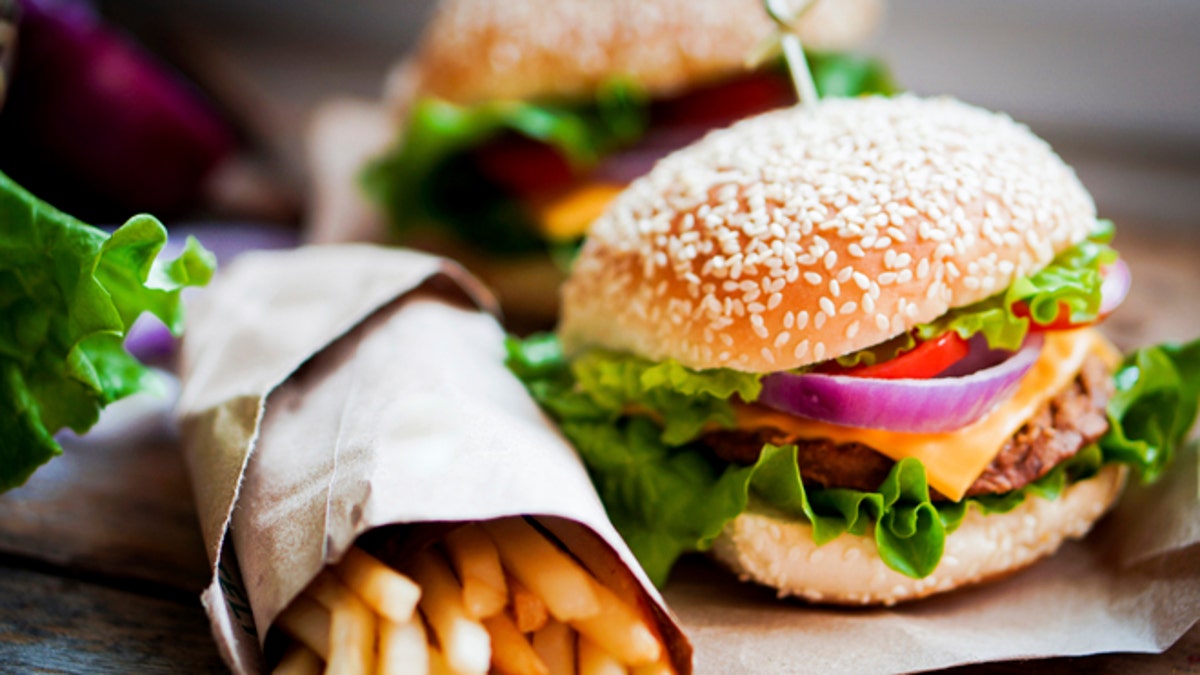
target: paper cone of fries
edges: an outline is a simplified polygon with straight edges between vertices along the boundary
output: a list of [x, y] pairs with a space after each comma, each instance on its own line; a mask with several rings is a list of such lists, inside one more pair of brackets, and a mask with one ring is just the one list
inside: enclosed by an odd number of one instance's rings
[[373, 669], [451, 666], [460, 671], [555, 672], [614, 661], [656, 672], [690, 672], [691, 646], [607, 518], [581, 463], [504, 366], [503, 332], [491, 314], [495, 304], [486, 290], [455, 265], [432, 256], [365, 246], [331, 246], [243, 256], [192, 305], [183, 353], [183, 390], [179, 406], [185, 449], [213, 578], [201, 597], [223, 656], [236, 673], [262, 672], [274, 666]]

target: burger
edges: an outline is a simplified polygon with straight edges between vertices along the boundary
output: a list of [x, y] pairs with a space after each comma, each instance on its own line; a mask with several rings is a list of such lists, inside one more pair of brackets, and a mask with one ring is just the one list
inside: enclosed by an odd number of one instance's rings
[[[386, 213], [400, 242], [456, 256], [495, 287], [508, 314], [554, 318], [561, 276], [589, 224], [632, 179], [643, 174], [662, 156], [738, 119], [794, 103], [793, 87], [780, 58], [767, 55], [759, 66], [747, 70], [747, 58], [766, 45], [776, 29], [760, 0], [614, 0], [603, 2], [548, 0], [493, 2], [450, 0], [439, 4], [414, 56], [402, 66], [392, 97], [400, 112], [400, 133], [391, 148], [368, 164], [360, 178], [368, 196]], [[882, 15], [882, 0], [842, 0], [816, 3], [801, 19], [796, 29], [812, 51], [810, 57], [817, 87], [828, 97], [893, 91], [887, 71], [875, 60], [838, 52], [864, 41]]]
[[750, 118], [669, 156], [620, 195], [592, 227], [562, 292], [562, 317], [556, 334], [509, 340], [509, 364], [582, 454], [612, 519], [651, 576], [661, 583], [680, 554], [704, 549], [743, 578], [813, 602], [844, 604], [892, 604], [1004, 576], [1054, 552], [1065, 539], [1082, 537], [1116, 500], [1130, 471], [1149, 481], [1164, 471], [1195, 417], [1200, 379], [1200, 344], [1148, 347], [1123, 358], [1096, 328], [1129, 289], [1129, 270], [1110, 244], [1114, 226], [1097, 218], [1093, 201], [1072, 170], [1040, 139], [1008, 117], [949, 99], [908, 96], [826, 100]]

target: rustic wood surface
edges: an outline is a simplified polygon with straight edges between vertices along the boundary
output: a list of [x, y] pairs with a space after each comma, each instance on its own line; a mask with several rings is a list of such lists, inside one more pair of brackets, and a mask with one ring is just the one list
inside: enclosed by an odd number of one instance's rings
[[[159, 433], [98, 443], [74, 443], [22, 487], [0, 496], [0, 672], [91, 672], [136, 673], [222, 671], [222, 667], [197, 597], [208, 576], [189, 487], [175, 438]], [[1135, 290], [1107, 326], [1109, 332], [1123, 347], [1200, 335], [1200, 238], [1166, 238], [1123, 225], [1118, 243], [1134, 271]], [[1164, 655], [1104, 655], [1082, 658], [990, 664], [954, 669], [952, 673], [1107, 672], [1200, 673], [1200, 629], [1198, 625]]]

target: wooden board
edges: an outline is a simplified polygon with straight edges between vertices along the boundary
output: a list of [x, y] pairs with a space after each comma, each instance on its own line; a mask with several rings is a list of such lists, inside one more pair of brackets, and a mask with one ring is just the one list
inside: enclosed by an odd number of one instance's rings
[[[0, 496], [0, 672], [203, 672], [223, 670], [197, 597], [208, 576], [191, 495], [176, 439], [159, 433], [101, 443], [69, 444], [64, 455], [39, 470], [27, 485]], [[1167, 339], [1180, 340], [1200, 335], [1200, 312], [1193, 307], [1200, 290], [1200, 241], [1157, 238], [1125, 225], [1118, 241], [1136, 277], [1130, 298], [1105, 327], [1123, 348]], [[1165, 655], [1111, 655], [1021, 663], [989, 664], [957, 669], [953, 673], [1064, 672], [1200, 672], [1200, 627], [1195, 627]]]
[[27, 672], [68, 673], [199, 673], [224, 671], [198, 600], [187, 603], [155, 598], [46, 573], [0, 566], [0, 671], [8, 673]]

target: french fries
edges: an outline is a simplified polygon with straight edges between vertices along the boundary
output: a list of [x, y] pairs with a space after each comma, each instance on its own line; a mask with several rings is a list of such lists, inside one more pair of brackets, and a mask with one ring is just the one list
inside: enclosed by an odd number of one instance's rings
[[511, 611], [517, 627], [521, 633], [530, 633], [538, 630], [548, 621], [549, 615], [545, 602], [535, 593], [513, 578], [508, 583], [511, 593]]
[[464, 605], [469, 615], [477, 619], [491, 617], [503, 610], [508, 601], [507, 585], [497, 550], [489, 538], [481, 533], [478, 525], [469, 524], [448, 534], [443, 542], [463, 588]]
[[393, 566], [358, 548], [352, 548], [338, 565], [326, 569], [280, 614], [276, 624], [291, 640], [275, 672], [462, 674], [492, 672], [507, 675], [551, 675], [625, 673], [664, 675], [674, 672], [668, 652], [657, 630], [641, 611], [603, 584], [538, 528], [518, 517], [465, 525]]
[[590, 574], [522, 519], [509, 518], [485, 523], [484, 528], [496, 544], [503, 564], [521, 583], [541, 597], [551, 614], [561, 621], [586, 618], [595, 615], [600, 609]]

